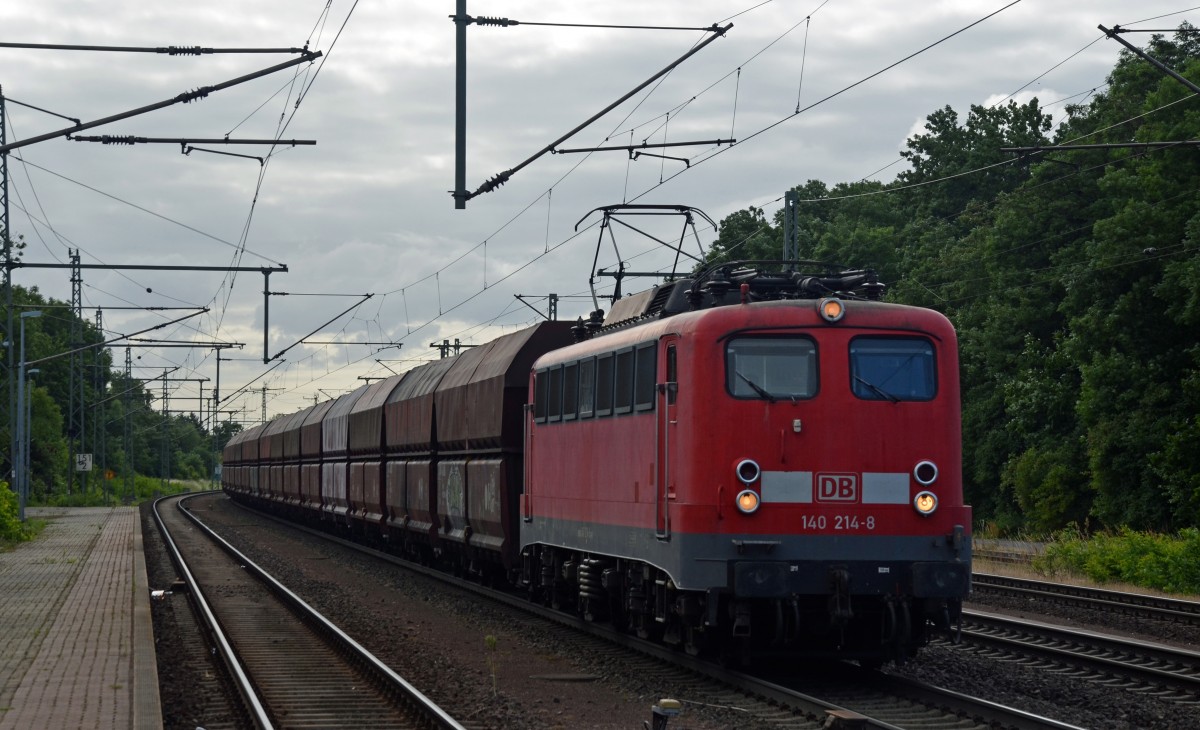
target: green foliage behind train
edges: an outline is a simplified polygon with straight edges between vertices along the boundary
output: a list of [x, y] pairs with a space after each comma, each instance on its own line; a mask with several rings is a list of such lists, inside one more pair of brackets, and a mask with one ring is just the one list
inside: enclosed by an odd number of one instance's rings
[[1200, 595], [1200, 529], [1188, 527], [1175, 536], [1141, 533], [1124, 528], [1115, 533], [1084, 534], [1075, 527], [1058, 532], [1047, 545], [1045, 553], [1034, 560], [1034, 568], [1050, 576], [1069, 574], [1084, 576], [1100, 583], [1121, 582], [1166, 592]]
[[211, 484], [206, 480], [164, 480], [160, 478], [136, 475], [129, 486], [122, 480], [113, 480], [104, 486], [90, 489], [86, 492], [58, 493], [49, 495], [34, 506], [77, 507], [136, 504], [164, 496], [186, 492], [207, 490], [211, 488], [219, 488], [219, 484]]

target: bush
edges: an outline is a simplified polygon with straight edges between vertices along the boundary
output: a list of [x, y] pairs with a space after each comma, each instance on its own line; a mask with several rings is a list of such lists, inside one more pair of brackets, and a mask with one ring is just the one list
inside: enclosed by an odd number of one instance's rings
[[34, 532], [18, 519], [19, 511], [19, 501], [16, 493], [12, 491], [7, 483], [0, 481], [0, 541], [5, 543], [26, 541], [32, 538]]
[[1200, 594], [1200, 529], [1188, 528], [1173, 536], [1139, 532], [1124, 527], [1119, 533], [1099, 533], [1088, 537], [1074, 526], [1053, 535], [1042, 556], [1035, 559], [1034, 567], [1045, 574], [1070, 573], [1079, 574], [1101, 583], [1118, 581], [1166, 592]]
[[209, 489], [209, 482], [185, 481], [172, 480], [166, 483], [165, 489], [161, 478], [135, 475], [132, 483], [133, 495], [128, 494], [124, 480], [119, 478], [108, 483], [107, 492], [94, 488], [83, 494], [76, 492], [69, 495], [61, 493], [54, 494], [38, 503], [45, 506], [68, 507], [103, 506], [123, 504], [136, 504], [166, 495], [192, 491], [200, 491]]

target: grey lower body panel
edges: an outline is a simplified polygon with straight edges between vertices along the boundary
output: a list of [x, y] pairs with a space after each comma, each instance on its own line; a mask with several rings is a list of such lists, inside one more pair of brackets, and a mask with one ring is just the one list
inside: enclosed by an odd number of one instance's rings
[[831, 571], [844, 570], [850, 594], [903, 595], [922, 597], [964, 597], [970, 588], [971, 540], [963, 537], [956, 546], [949, 536], [829, 535], [735, 535], [674, 533], [665, 538], [648, 529], [539, 518], [521, 524], [522, 548], [534, 544], [565, 548], [591, 554], [643, 561], [667, 572], [677, 588], [688, 590], [724, 590], [749, 597], [783, 597], [791, 595], [826, 595], [835, 591]]

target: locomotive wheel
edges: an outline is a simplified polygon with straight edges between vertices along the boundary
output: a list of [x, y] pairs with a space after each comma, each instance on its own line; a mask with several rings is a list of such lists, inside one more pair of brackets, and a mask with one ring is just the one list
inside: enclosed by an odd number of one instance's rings
[[710, 643], [709, 639], [709, 635], [700, 629], [689, 625], [685, 630], [685, 637], [684, 648], [687, 654], [694, 656], [698, 656], [707, 651]]
[[724, 668], [736, 670], [750, 666], [752, 655], [750, 642], [742, 637], [724, 637], [716, 654], [717, 661]]

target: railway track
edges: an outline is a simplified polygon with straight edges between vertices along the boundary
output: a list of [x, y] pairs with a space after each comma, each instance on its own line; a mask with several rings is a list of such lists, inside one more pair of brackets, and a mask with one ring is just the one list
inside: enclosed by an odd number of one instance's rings
[[983, 573], [974, 573], [972, 577], [972, 589], [974, 593], [989, 593], [1011, 595], [1074, 608], [1084, 608], [1122, 614], [1139, 620], [1149, 619], [1178, 622], [1200, 627], [1200, 602], [1184, 600], [1028, 579], [1019, 578]]
[[[704, 660], [530, 603], [522, 597], [503, 594], [328, 534], [296, 525], [253, 510], [247, 510], [265, 518], [424, 575], [451, 586], [575, 632], [596, 637], [595, 651], [623, 653], [621, 663], [639, 676], [690, 687], [689, 695], [711, 697], [713, 705], [736, 706], [738, 711], [779, 728], [866, 727], [894, 730], [901, 728], [1011, 728], [1025, 730], [1047, 728], [1068, 729], [1072, 725], [964, 695], [848, 665], [837, 668], [837, 676], [753, 675], [727, 669]], [[856, 690], [847, 693], [846, 686], [855, 686]]]
[[987, 539], [974, 539], [972, 546], [972, 554], [974, 559], [1002, 564], [1019, 565], [1029, 565], [1034, 558], [1042, 554], [1042, 544], [1019, 541]]
[[190, 594], [243, 697], [248, 713], [257, 727], [268, 728], [309, 727], [336, 728], [436, 728], [462, 730], [462, 726], [351, 639], [187, 512], [179, 497], [162, 498], [154, 507], [155, 519]]
[[964, 611], [963, 642], [998, 658], [1025, 660], [1030, 657], [1042, 662], [1043, 669], [1069, 672], [1119, 688], [1142, 692], [1154, 692], [1162, 699], [1184, 704], [1200, 704], [1200, 653], [1140, 640], [1126, 639], [1039, 622], [974, 611]]

